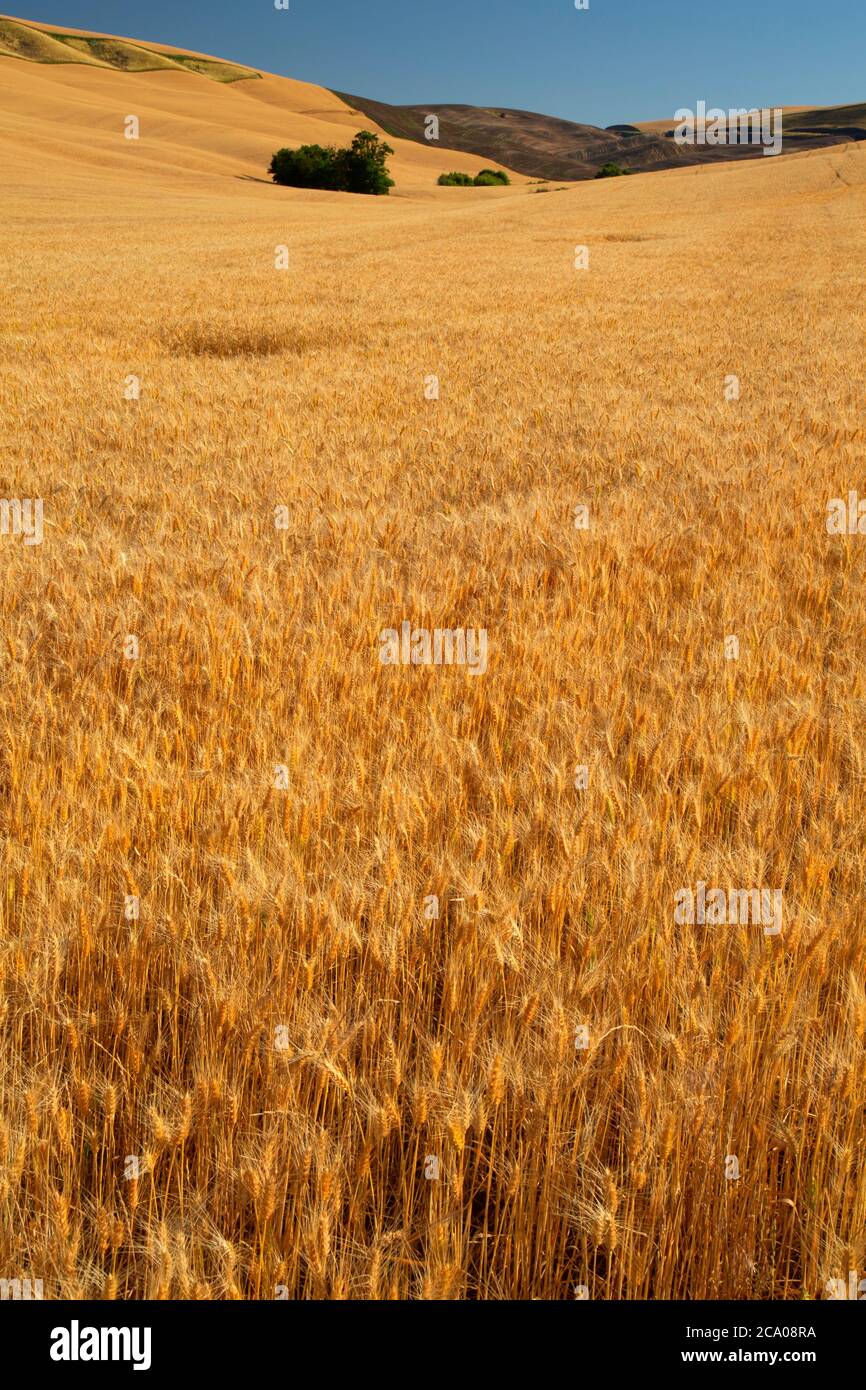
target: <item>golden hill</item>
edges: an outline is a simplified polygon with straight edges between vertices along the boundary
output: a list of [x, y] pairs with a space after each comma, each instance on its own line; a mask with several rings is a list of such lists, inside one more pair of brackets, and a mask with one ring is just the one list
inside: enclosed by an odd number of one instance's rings
[[60, 26], [20, 20], [7, 16], [0, 16], [0, 55], [43, 64], [73, 64], [111, 68], [127, 72], [170, 70], [195, 71], [216, 81], [231, 81], [256, 78], [259, 74], [253, 69], [181, 49]]
[[[145, 44], [0, 18], [0, 149], [11, 178], [38, 181], [54, 169], [68, 177], [76, 165], [89, 177], [100, 168], [121, 179], [128, 172], [136, 183], [148, 175], [189, 182], [204, 177], [266, 178], [271, 154], [282, 145], [306, 143], [347, 144], [359, 128], [385, 133], [365, 115], [352, 109], [326, 89], [160, 45]], [[399, 187], [433, 188], [440, 173], [454, 169], [476, 174], [481, 164], [477, 156], [392, 139], [396, 154], [391, 167]], [[142, 137], [136, 143], [123, 138], [123, 119], [130, 114], [139, 116]], [[53, 36], [61, 32], [87, 49], [72, 49]], [[26, 44], [17, 31], [27, 31]]]

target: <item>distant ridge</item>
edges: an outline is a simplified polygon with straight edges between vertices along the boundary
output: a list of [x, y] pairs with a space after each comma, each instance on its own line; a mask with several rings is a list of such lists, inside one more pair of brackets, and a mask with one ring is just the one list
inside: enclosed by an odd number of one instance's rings
[[[674, 123], [618, 124], [603, 129], [537, 113], [503, 107], [487, 108], [458, 104], [393, 105], [337, 90], [334, 94], [395, 136], [427, 144], [425, 117], [437, 115], [441, 145], [496, 160], [528, 177], [576, 180], [593, 178], [604, 163], [613, 162], [638, 172], [761, 157], [761, 147], [749, 145], [711, 146], [678, 145], [672, 138]], [[866, 105], [800, 110], [782, 120], [786, 153], [866, 138]]]

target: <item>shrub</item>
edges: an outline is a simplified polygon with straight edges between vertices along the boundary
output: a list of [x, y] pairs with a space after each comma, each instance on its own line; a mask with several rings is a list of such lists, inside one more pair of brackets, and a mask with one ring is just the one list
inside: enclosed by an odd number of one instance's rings
[[333, 146], [305, 145], [296, 150], [284, 148], [272, 155], [269, 171], [275, 183], [286, 186], [379, 195], [387, 194], [394, 183], [387, 171], [387, 158], [395, 151], [371, 132], [361, 131], [354, 137], [351, 148], [338, 149]]
[[613, 162], [608, 162], [597, 171], [595, 178], [599, 178], [628, 175], [634, 171], [623, 168]]
[[337, 189], [336, 158], [337, 152], [334, 146], [305, 145], [296, 150], [284, 148], [274, 154], [268, 169], [276, 184], [304, 188]]
[[506, 172], [483, 169], [474, 177], [461, 172], [453, 172], [440, 175], [438, 181], [439, 186], [501, 186], [510, 184], [510, 178]]

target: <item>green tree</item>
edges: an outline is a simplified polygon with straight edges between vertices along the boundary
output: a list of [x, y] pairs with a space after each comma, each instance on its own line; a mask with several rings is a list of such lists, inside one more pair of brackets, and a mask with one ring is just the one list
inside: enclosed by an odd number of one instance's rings
[[338, 149], [332, 146], [305, 145], [296, 150], [284, 148], [272, 155], [269, 171], [276, 184], [288, 186], [378, 195], [387, 194], [394, 183], [387, 171], [387, 159], [395, 151], [371, 132], [362, 131], [355, 136], [350, 149]]
[[273, 154], [269, 170], [276, 184], [304, 188], [334, 189], [338, 188], [336, 162], [337, 152], [335, 148], [316, 145], [305, 145], [296, 150], [284, 148]]
[[380, 140], [379, 136], [368, 131], [360, 131], [354, 138], [350, 150], [338, 150], [336, 160], [338, 171], [339, 187], [350, 192], [375, 195], [387, 195], [395, 183], [388, 173], [387, 158], [395, 153], [391, 146]]

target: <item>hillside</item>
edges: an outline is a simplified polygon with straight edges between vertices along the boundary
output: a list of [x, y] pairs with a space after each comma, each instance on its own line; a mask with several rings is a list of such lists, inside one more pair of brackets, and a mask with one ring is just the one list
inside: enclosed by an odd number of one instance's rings
[[[311, 143], [346, 145], [360, 127], [380, 128], [325, 88], [168, 47], [5, 19], [0, 19], [0, 151], [7, 185], [46, 184], [46, 178], [80, 176], [89, 188], [95, 171], [139, 185], [142, 178], [159, 175], [191, 186], [210, 178], [265, 181], [271, 154], [280, 146]], [[475, 174], [479, 161], [447, 147], [423, 148], [409, 141], [397, 141], [391, 166], [397, 185], [395, 192], [434, 190], [438, 175], [452, 168]], [[142, 135], [136, 142], [123, 139], [124, 119], [131, 112], [139, 117]], [[502, 197], [501, 190], [482, 190], [483, 196]], [[301, 196], [284, 190], [274, 196]]]
[[821, 108], [800, 108], [785, 115], [783, 119], [783, 126], [786, 136], [804, 136], [817, 133], [828, 133], [845, 136], [853, 140], [866, 140], [866, 102], [853, 105], [844, 105]]
[[[203, 134], [193, 145], [212, 144], [212, 156], [237, 154], [250, 177], [260, 176], [276, 143], [346, 143], [348, 126], [366, 125], [401, 141], [394, 170], [399, 187], [428, 185], [449, 168], [477, 173], [478, 159], [532, 179], [579, 180], [592, 178], [602, 165], [611, 161], [637, 172], [709, 164], [760, 157], [760, 149], [750, 146], [710, 147], [678, 146], [672, 139], [672, 122], [657, 121], [600, 128], [522, 110], [461, 105], [395, 105], [294, 81], [217, 58], [169, 46], [0, 16], [0, 56], [68, 75], [66, 98], [59, 83], [51, 88], [49, 103], [61, 102], [63, 126], [88, 128], [98, 119], [80, 110], [80, 93], [86, 90], [106, 114], [121, 91], [96, 80], [96, 72], [158, 77], [196, 76], [233, 89], [251, 100], [240, 103], [192, 100], [193, 89], [162, 88], [160, 99], [148, 109], [162, 122], [180, 119], [175, 159], [183, 166], [184, 129], [190, 116], [222, 128], [215, 142]], [[865, 107], [785, 108], [786, 153], [866, 138]], [[425, 139], [425, 117], [433, 113], [440, 119], [439, 143]], [[10, 75], [6, 80], [11, 102], [21, 85]], [[85, 70], [93, 74], [89, 85], [83, 76]], [[226, 126], [239, 128], [226, 137]], [[270, 107], [273, 121], [260, 107]]]
[[[364, 113], [392, 134], [426, 144], [425, 117], [434, 113], [440, 120], [440, 142], [486, 159], [495, 159], [529, 177], [574, 180], [593, 178], [602, 165], [612, 161], [637, 172], [729, 162], [763, 156], [759, 147], [745, 145], [717, 146], [679, 145], [672, 139], [673, 121], [598, 128], [536, 113], [501, 107], [490, 109], [467, 105], [394, 105], [339, 91], [337, 96]], [[786, 151], [815, 149], [866, 137], [866, 130], [821, 113], [824, 119], [783, 121], [787, 142]], [[850, 113], [863, 108], [839, 108]]]
[[52, 25], [20, 20], [7, 16], [0, 16], [0, 55], [42, 64], [70, 64], [92, 66], [126, 72], [141, 72], [174, 70], [195, 72], [214, 81], [226, 82], [257, 78], [259, 74], [250, 68], [163, 45], [125, 39]]

